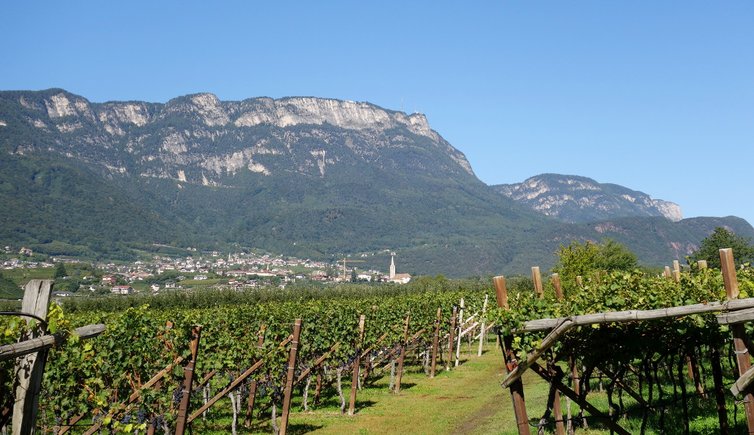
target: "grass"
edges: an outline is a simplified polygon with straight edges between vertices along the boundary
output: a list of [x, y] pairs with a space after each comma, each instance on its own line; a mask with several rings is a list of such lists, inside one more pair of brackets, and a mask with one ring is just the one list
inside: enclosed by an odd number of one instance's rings
[[52, 279], [54, 275], [55, 269], [53, 268], [18, 268], [14, 269], [2, 270], [2, 275], [7, 278], [12, 280], [19, 285], [23, 285], [32, 279]]
[[[420, 366], [409, 366], [403, 377], [401, 393], [396, 394], [388, 391], [389, 373], [369, 383], [357, 396], [355, 415], [350, 417], [340, 413], [338, 396], [333, 388], [323, 392], [323, 403], [312, 409], [313, 385], [310, 391], [310, 411], [302, 411], [301, 397], [295, 397], [289, 420], [289, 433], [340, 434], [388, 434], [401, 433], [424, 434], [518, 434], [509, 394], [499, 385], [504, 377], [501, 351], [490, 342], [481, 357], [476, 357], [476, 345], [472, 353], [461, 356], [461, 364], [447, 372], [439, 364], [436, 377], [430, 380]], [[525, 375], [527, 407], [530, 417], [542, 415], [545, 409], [549, 385], [530, 372]], [[196, 433], [229, 433], [230, 427], [229, 400], [223, 400], [210, 422], [202, 423], [197, 420], [193, 426]], [[239, 433], [270, 433], [270, 412], [265, 412], [263, 417], [257, 418], [251, 430], [239, 427]], [[347, 397], [350, 391], [350, 376], [344, 376], [343, 391]], [[579, 431], [585, 434], [603, 434], [607, 431]]]
[[[420, 366], [409, 366], [404, 374], [401, 392], [397, 394], [388, 391], [389, 373], [371, 382], [358, 392], [355, 416], [340, 414], [338, 395], [332, 387], [323, 392], [323, 403], [316, 407], [312, 407], [313, 385], [310, 389], [310, 411], [302, 411], [301, 392], [296, 392], [289, 420], [289, 433], [338, 434], [388, 434], [401, 433], [424, 434], [492, 434], [515, 435], [517, 431], [509, 393], [499, 385], [504, 377], [501, 352], [491, 341], [480, 358], [476, 356], [476, 345], [469, 354], [462, 355], [461, 365], [448, 372], [439, 366], [436, 378], [428, 378]], [[690, 425], [690, 434], [714, 434], [719, 432], [713, 398], [701, 399], [695, 396], [689, 387], [689, 409], [692, 414]], [[544, 413], [550, 386], [530, 371], [524, 374], [525, 394], [529, 419], [534, 423]], [[230, 433], [230, 414], [229, 400], [223, 399], [213, 411], [211, 418], [206, 422], [194, 421], [194, 433]], [[668, 404], [664, 410], [665, 428], [664, 433], [683, 433], [683, 415], [679, 405]], [[623, 398], [629, 414], [628, 418], [622, 418], [617, 422], [631, 433], [640, 433], [642, 412], [625, 394]], [[247, 430], [239, 423], [239, 433], [270, 433], [270, 411], [265, 411], [261, 417], [256, 414], [253, 427]], [[599, 385], [595, 379], [588, 399], [593, 405], [606, 412], [608, 408], [607, 394], [599, 391]], [[588, 430], [578, 428], [577, 433], [586, 435], [609, 434], [609, 430], [596, 418], [587, 414]], [[731, 434], [745, 429], [745, 419], [738, 408], [737, 424], [734, 425], [734, 411], [732, 400], [728, 400]], [[647, 434], [658, 434], [660, 411], [656, 410], [649, 413]], [[347, 398], [350, 391], [350, 375], [344, 375], [343, 391]], [[572, 415], [578, 415], [578, 405], [571, 404]], [[562, 406], [565, 415], [567, 407], [567, 401], [563, 396]], [[546, 433], [554, 433], [551, 423], [546, 429]], [[666, 394], [671, 395], [673, 390], [666, 390]], [[470, 350], [464, 344], [463, 351]], [[531, 427], [532, 434], [537, 428]]]

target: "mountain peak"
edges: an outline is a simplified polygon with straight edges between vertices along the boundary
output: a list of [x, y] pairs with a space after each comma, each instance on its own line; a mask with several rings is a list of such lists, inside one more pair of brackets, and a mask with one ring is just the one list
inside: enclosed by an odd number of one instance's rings
[[529, 178], [521, 183], [493, 186], [499, 193], [525, 204], [540, 213], [573, 223], [587, 222], [626, 217], [661, 216], [675, 222], [682, 219], [681, 209], [676, 203], [653, 198], [642, 192], [636, 191], [614, 184], [600, 183], [590, 178], [581, 176], [546, 173]]

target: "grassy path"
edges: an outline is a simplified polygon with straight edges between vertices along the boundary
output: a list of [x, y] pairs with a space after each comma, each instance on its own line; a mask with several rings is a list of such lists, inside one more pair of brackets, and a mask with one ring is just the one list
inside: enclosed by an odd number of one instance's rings
[[[469, 355], [462, 364], [451, 372], [442, 371], [433, 379], [427, 378], [423, 372], [410, 372], [404, 376], [403, 387], [399, 395], [388, 392], [387, 377], [379, 380], [371, 387], [359, 392], [357, 403], [361, 406], [354, 417], [341, 416], [333, 405], [313, 412], [299, 412], [292, 414], [289, 428], [292, 433], [339, 434], [347, 433], [364, 434], [386, 434], [397, 433], [430, 434], [446, 433], [461, 434], [516, 434], [516, 430], [509, 396], [500, 386], [503, 376], [501, 353], [493, 346], [489, 346], [483, 356]], [[545, 403], [547, 391], [544, 383], [530, 377], [525, 380], [527, 384], [527, 398], [532, 403]], [[532, 407], [531, 412], [542, 413]]]
[[[480, 358], [474, 354], [462, 355], [462, 364], [450, 372], [440, 369], [435, 379], [429, 379], [420, 367], [410, 367], [404, 375], [401, 392], [396, 395], [388, 391], [389, 373], [369, 385], [358, 393], [356, 414], [350, 417], [340, 413], [337, 393], [332, 389], [323, 394], [325, 401], [311, 411], [302, 411], [301, 398], [295, 397], [289, 421], [288, 433], [293, 434], [488, 434], [518, 435], [509, 394], [500, 385], [504, 377], [501, 352], [491, 341]], [[527, 411], [530, 419], [543, 415], [547, 400], [548, 385], [529, 370], [524, 376]], [[216, 415], [210, 423], [195, 422], [195, 433], [210, 434], [230, 433], [230, 416], [228, 407], [224, 400], [217, 412], [225, 416]], [[257, 419], [251, 430], [239, 426], [239, 433], [270, 433], [269, 419]], [[578, 430], [583, 435], [605, 434], [610, 432], [603, 429]], [[598, 406], [606, 408], [603, 394], [593, 392], [592, 396]], [[350, 375], [343, 378], [343, 392], [347, 397], [350, 391]]]

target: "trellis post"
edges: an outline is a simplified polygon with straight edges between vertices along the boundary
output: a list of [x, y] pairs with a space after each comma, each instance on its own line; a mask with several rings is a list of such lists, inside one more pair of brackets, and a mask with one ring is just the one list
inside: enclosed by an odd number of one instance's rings
[[537, 265], [531, 268], [532, 280], [536, 294], [541, 298], [543, 295], [543, 288], [540, 269]]
[[350, 416], [354, 415], [356, 398], [359, 380], [360, 360], [360, 356], [362, 349], [365, 325], [365, 315], [362, 314], [359, 319], [358, 330], [358, 340], [356, 348], [356, 355], [353, 364], [352, 382], [348, 414]]
[[[733, 253], [731, 248], [719, 249], [721, 263], [721, 267], [727, 299], [730, 300], [737, 299], [739, 294], [739, 289], [736, 274]], [[730, 324], [734, 345], [739, 376], [744, 373], [751, 367], [749, 351], [746, 345], [746, 336], [744, 325], [740, 323]], [[744, 401], [747, 419], [748, 432], [750, 435], [754, 434], [754, 394], [749, 392], [744, 396]]]
[[[16, 361], [14, 372], [16, 376], [15, 400], [13, 408], [12, 435], [29, 434], [33, 432], [38, 410], [38, 402], [47, 354], [47, 349], [19, 357]], [[53, 280], [35, 280], [28, 281], [24, 289], [24, 295], [22, 303], [22, 313], [31, 314], [42, 319], [46, 319], [48, 311], [50, 297], [53, 286]], [[40, 335], [35, 331], [31, 331], [22, 339], [29, 339]], [[27, 324], [37, 321], [32, 319], [27, 319]]]
[[[519, 435], [529, 435], [530, 431], [526, 409], [522, 379], [517, 379], [509, 388], [511, 394]], [[502, 335], [501, 342], [504, 358], [505, 366], [508, 374], [516, 368], [517, 362], [515, 354], [512, 349], [513, 336], [500, 330], [497, 334]], [[509, 309], [505, 276], [497, 276], [493, 278], [493, 283], [495, 287], [498, 307]]]
[[442, 308], [438, 306], [433, 339], [433, 347], [432, 349], [430, 378], [434, 378], [436, 370], [436, 366], [439, 344], [439, 337], [440, 325], [442, 321]]
[[287, 369], [286, 382], [284, 393], [283, 407], [281, 413], [280, 435], [285, 435], [287, 429], [291, 400], [294, 378], [297, 354], [301, 330], [302, 320], [297, 318], [294, 323], [293, 334], [289, 356]]
[[460, 298], [460, 307], [458, 317], [458, 321], [459, 331], [458, 331], [456, 347], [455, 352], [455, 362], [454, 366], [457, 367], [459, 364], [460, 352], [462, 336], [461, 335], [463, 328], [463, 316], [465, 303], [464, 298]]
[[480, 324], [481, 325], [480, 330], [478, 350], [478, 356], [481, 356], [483, 351], [483, 347], [485, 335], [486, 322], [485, 321], [486, 311], [488, 303], [488, 296], [489, 295], [485, 294], [485, 298], [483, 303], [482, 314], [482, 318]]
[[449, 338], [448, 349], [448, 358], [446, 362], [446, 371], [449, 371], [451, 368], [451, 362], [453, 358], [454, 347], [455, 337], [455, 331], [457, 319], [457, 307], [453, 306], [451, 319], [450, 324]]
[[[565, 425], [564, 425], [560, 399], [560, 394], [559, 390], [555, 389], [554, 393], [553, 412], [555, 417], [556, 435], [565, 435]], [[551, 277], [551, 281], [558, 301], [561, 302], [564, 298], [559, 275], [557, 273], [553, 273]], [[573, 366], [573, 359], [569, 358], [570, 365]]]
[[395, 393], [399, 393], [401, 388], [401, 384], [403, 372], [406, 349], [408, 342], [408, 338], [410, 319], [410, 314], [407, 314], [405, 321], [404, 333], [404, 337], [402, 343], [398, 362], [398, 366], [396, 376]]
[[191, 358], [184, 367], [184, 381], [182, 387], [180, 404], [176, 424], [175, 435], [183, 435], [186, 428], [193, 382], [194, 376], [194, 370], [198, 356], [199, 344], [202, 326], [196, 325], [192, 327], [190, 347]]
[[[250, 428], [251, 426], [253, 415], [253, 410], [255, 406], [256, 396], [257, 391], [258, 387], [258, 383], [255, 379], [250, 382], [248, 397], [247, 402], [247, 409], [244, 424], [246, 428]], [[263, 349], [264, 342], [265, 338], [266, 326], [262, 325], [258, 333], [257, 348], [259, 350]]]

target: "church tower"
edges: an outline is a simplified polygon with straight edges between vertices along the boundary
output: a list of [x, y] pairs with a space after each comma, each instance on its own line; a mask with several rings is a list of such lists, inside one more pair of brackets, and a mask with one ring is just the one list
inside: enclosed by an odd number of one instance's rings
[[391, 254], [391, 262], [389, 272], [389, 279], [391, 279], [391, 280], [395, 278], [395, 270], [394, 255], [396, 254], [392, 253]]

